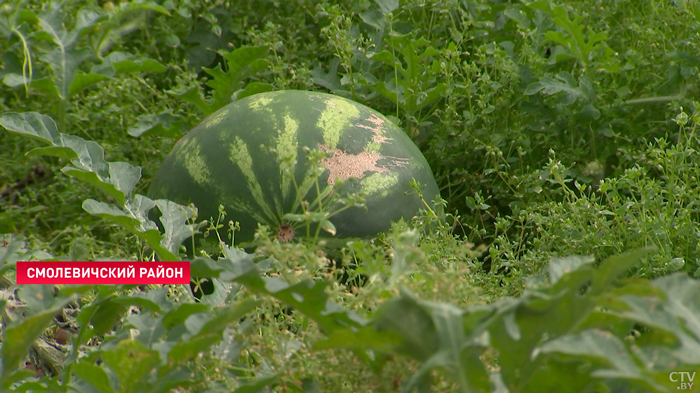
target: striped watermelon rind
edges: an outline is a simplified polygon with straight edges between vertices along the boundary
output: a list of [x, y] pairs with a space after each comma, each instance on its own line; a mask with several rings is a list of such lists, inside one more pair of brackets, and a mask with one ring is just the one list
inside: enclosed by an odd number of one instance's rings
[[422, 193], [426, 201], [435, 200], [439, 195], [437, 184], [427, 162], [418, 148], [402, 130], [378, 112], [351, 100], [323, 93], [293, 90], [262, 93], [233, 102], [210, 115], [178, 141], [153, 178], [148, 194], [151, 199], [169, 199], [181, 204], [193, 203], [199, 210], [199, 217], [216, 219], [219, 205], [223, 205], [229, 218], [240, 223], [240, 232], [235, 235], [238, 243], [252, 240], [258, 223], [269, 225], [274, 231], [287, 230], [291, 225], [282, 218], [285, 213], [301, 213], [301, 200], [312, 201], [316, 199], [315, 177], [308, 149], [324, 151], [327, 157], [321, 161], [323, 172], [317, 178], [323, 195], [329, 196], [337, 178], [345, 180], [342, 192], [361, 192], [365, 197], [365, 208], [354, 206], [330, 218], [338, 237], [368, 237], [389, 229], [392, 221], [414, 216], [423, 205], [410, 186], [411, 178], [423, 185]]

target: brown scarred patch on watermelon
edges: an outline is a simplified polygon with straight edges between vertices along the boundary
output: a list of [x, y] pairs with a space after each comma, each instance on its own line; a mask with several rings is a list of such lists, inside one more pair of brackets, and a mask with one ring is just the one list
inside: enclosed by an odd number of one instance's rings
[[382, 129], [382, 125], [385, 121], [373, 114], [372, 115], [368, 118], [366, 120], [375, 125], [373, 126], [369, 126], [361, 124], [357, 124], [354, 126], [370, 130], [374, 133], [373, 139], [373, 143], [382, 144], [388, 141], [392, 140], [392, 138], [389, 138], [383, 135], [385, 131]]
[[[327, 146], [319, 144], [319, 149], [332, 153], [332, 157], [323, 159], [322, 162], [324, 167], [330, 171], [327, 183], [334, 186], [336, 177], [346, 180], [352, 177], [362, 179], [367, 171], [378, 173], [382, 173], [389, 172], [389, 169], [377, 166], [377, 162], [381, 159], [387, 157], [375, 152], [362, 152], [356, 155], [347, 153], [339, 149], [331, 149]], [[394, 166], [403, 166], [409, 163], [407, 159], [393, 158], [393, 162]]]

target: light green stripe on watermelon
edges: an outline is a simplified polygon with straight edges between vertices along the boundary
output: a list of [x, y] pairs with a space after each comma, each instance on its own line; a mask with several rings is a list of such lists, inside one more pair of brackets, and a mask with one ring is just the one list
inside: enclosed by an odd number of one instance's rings
[[280, 168], [281, 182], [282, 199], [286, 201], [288, 196], [292, 189], [292, 177], [295, 175], [294, 170], [297, 164], [298, 144], [298, 140], [297, 136], [299, 128], [299, 122], [292, 118], [288, 114], [284, 116], [284, 128], [276, 139], [276, 148], [278, 156], [278, 163]]
[[[231, 198], [227, 196], [220, 202], [225, 206], [229, 206], [238, 211], [242, 211], [246, 212], [252, 216], [257, 222], [263, 223], [268, 221], [264, 215], [260, 214], [258, 209], [256, 207], [237, 198]], [[276, 219], [273, 223], [279, 225]], [[228, 195], [224, 193], [223, 195]]]
[[388, 137], [387, 134], [388, 129], [385, 125], [389, 120], [381, 118], [374, 114], [369, 114], [371, 115], [363, 119], [365, 123], [370, 123], [373, 125], [361, 124], [355, 124], [355, 127], [370, 130], [373, 134], [371, 141], [366, 145], [363, 151], [368, 152], [374, 152], [379, 153], [383, 144], [393, 140], [393, 138]]
[[217, 125], [228, 115], [229, 111], [228, 109], [224, 109], [217, 113], [207, 120], [206, 125], [205, 123], [206, 128], [209, 128]]
[[252, 110], [257, 111], [268, 106], [273, 100], [272, 95], [267, 95], [262, 94], [258, 95], [252, 96], [250, 101], [249, 106]]
[[246, 179], [247, 186], [251, 193], [255, 201], [267, 216], [269, 222], [275, 222], [276, 220], [275, 216], [265, 200], [261, 185], [258, 181], [253, 170], [253, 161], [247, 146], [243, 140], [236, 135], [234, 143], [230, 144], [229, 159], [237, 165]]
[[399, 175], [395, 173], [374, 173], [361, 180], [361, 188], [367, 196], [373, 196], [378, 194], [382, 197], [387, 197], [389, 193], [399, 182]]
[[371, 141], [366, 145], [364, 151], [369, 152], [380, 153], [382, 147], [385, 143], [391, 139], [384, 136], [386, 134], [386, 130], [381, 126], [377, 126], [377, 127], [373, 129], [374, 135], [375, 134]]
[[359, 109], [351, 102], [335, 98], [325, 99], [326, 109], [322, 111], [316, 126], [322, 131], [325, 143], [331, 149], [335, 149], [339, 141], [342, 134], [345, 129], [353, 126], [352, 121], [358, 117], [360, 113]]
[[364, 151], [369, 152], [375, 153], [379, 153], [381, 148], [382, 144], [375, 142], [371, 142], [367, 144], [364, 150]]
[[188, 139], [184, 140], [182, 145], [176, 152], [176, 160], [184, 166], [192, 179], [199, 184], [209, 183], [211, 178], [210, 172], [206, 163], [202, 157], [200, 144], [193, 137]]

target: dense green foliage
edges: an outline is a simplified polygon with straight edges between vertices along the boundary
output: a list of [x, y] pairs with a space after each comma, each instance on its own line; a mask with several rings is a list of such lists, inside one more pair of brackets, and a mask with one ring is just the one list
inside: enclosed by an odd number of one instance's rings
[[[102, 392], [165, 391], [306, 392], [408, 391], [475, 392], [679, 391], [669, 373], [700, 370], [700, 235], [698, 127], [700, 123], [700, 1], [582, 0], [559, 1], [454, 0], [220, 1], [171, 0], [102, 2], [11, 0], [0, 4], [0, 235], [0, 308], [2, 312], [1, 391]], [[155, 173], [178, 139], [205, 117], [231, 102], [256, 93], [292, 89], [326, 92], [364, 104], [396, 122], [418, 146], [433, 170], [448, 214], [445, 223], [430, 208], [371, 239], [334, 243], [314, 238], [280, 244], [269, 227], [258, 228], [255, 251], [247, 254], [223, 237], [197, 252], [191, 274], [214, 279], [215, 291], [197, 302], [185, 287], [87, 286], [58, 288], [14, 285], [14, 263], [20, 259], [127, 260], [180, 259], [183, 241], [197, 231], [214, 239], [217, 230], [236, 229], [224, 212], [203, 224], [193, 208], [144, 196]], [[148, 211], [160, 211], [162, 229], [148, 219]]]

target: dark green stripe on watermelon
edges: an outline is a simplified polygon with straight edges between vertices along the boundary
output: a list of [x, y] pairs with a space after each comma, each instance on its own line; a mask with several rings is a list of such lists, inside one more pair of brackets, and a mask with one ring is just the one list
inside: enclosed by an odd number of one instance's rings
[[281, 217], [286, 213], [299, 213], [298, 199], [291, 177], [282, 170], [286, 166], [293, 169], [296, 181], [308, 201], [313, 201], [316, 193], [304, 147], [324, 150], [332, 155], [322, 162], [326, 169], [319, 179], [323, 192], [329, 192], [336, 177], [358, 179], [346, 183], [347, 189], [366, 192], [366, 208], [354, 207], [331, 218], [339, 237], [366, 237], [389, 229], [391, 222], [403, 217], [409, 219], [422, 207], [416, 195], [404, 195], [411, 191], [410, 180], [415, 177], [424, 187], [423, 196], [429, 201], [438, 197], [438, 188], [427, 162], [417, 147], [403, 131], [379, 113], [353, 101], [327, 94], [302, 91], [279, 91], [254, 95], [230, 104], [206, 118], [178, 142], [155, 176], [148, 194], [153, 199], [169, 199], [182, 204], [194, 203], [199, 209], [201, 218], [216, 217], [219, 203], [225, 206], [229, 219], [240, 222], [242, 231], [236, 234], [237, 241], [244, 242], [252, 239], [258, 222], [269, 225], [276, 231], [282, 223]]

